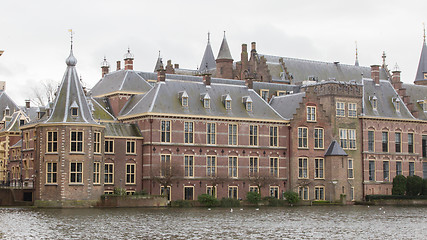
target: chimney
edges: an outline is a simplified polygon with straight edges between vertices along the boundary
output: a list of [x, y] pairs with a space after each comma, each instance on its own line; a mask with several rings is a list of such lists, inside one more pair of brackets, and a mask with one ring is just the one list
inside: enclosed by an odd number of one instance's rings
[[203, 83], [206, 85], [211, 85], [211, 75], [209, 74], [204, 74], [203, 77]]
[[28, 98], [26, 101], [25, 99], [25, 104], [27, 109], [30, 108], [30, 104], [31, 102]]
[[255, 51], [256, 53], [256, 42], [252, 42], [251, 45], [252, 48], [251, 51]]
[[179, 69], [179, 64], [174, 64], [174, 68], [177, 69]]
[[129, 47], [128, 50], [126, 54], [125, 53], [124, 58], [125, 70], [133, 70], [133, 65], [134, 55], [131, 53]]
[[249, 89], [253, 89], [253, 79], [249, 78], [246, 78], [245, 83], [245, 84], [248, 88]]
[[6, 86], [6, 82], [4, 81], [0, 81], [0, 91], [5, 91]]
[[380, 71], [379, 73], [380, 66], [378, 65], [371, 65], [371, 77], [377, 86], [378, 84], [379, 86]]
[[117, 71], [121, 70], [121, 61], [117, 61], [117, 70], [116, 68]]
[[157, 73], [157, 82], [165, 82], [166, 76], [165, 70], [162, 68], [158, 70]]

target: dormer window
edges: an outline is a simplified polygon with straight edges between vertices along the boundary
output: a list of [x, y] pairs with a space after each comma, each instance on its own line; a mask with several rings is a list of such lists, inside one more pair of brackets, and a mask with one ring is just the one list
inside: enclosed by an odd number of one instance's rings
[[278, 90], [277, 92], [277, 96], [283, 96], [287, 94], [287, 91]]
[[245, 107], [248, 112], [252, 111], [253, 102], [251, 98], [249, 97], [251, 96], [246, 96], [242, 98], [242, 100], [245, 105]]
[[375, 96], [371, 96], [370, 99], [372, 106], [373, 110], [376, 111], [377, 111], [377, 97]]
[[208, 93], [204, 94], [201, 95], [201, 100], [203, 103], [203, 105], [205, 109], [209, 109], [210, 107], [210, 97]]
[[24, 119], [20, 119], [20, 126], [23, 126], [25, 124], [25, 120]]
[[268, 101], [269, 95], [269, 90], [267, 89], [261, 89], [260, 92], [261, 97], [266, 101]]
[[231, 103], [232, 99], [229, 94], [221, 96], [223, 97], [223, 102], [226, 109], [227, 110], [231, 110]]
[[420, 106], [424, 112], [427, 112], [427, 100], [418, 100], [417, 102]]
[[424, 79], [427, 79], [427, 73], [424, 73]]
[[179, 97], [181, 101], [181, 105], [184, 107], [188, 107], [188, 93], [187, 95], [186, 91], [181, 92], [179, 93]]
[[401, 108], [400, 103], [400, 99], [396, 98], [393, 98], [393, 101], [395, 106], [396, 112], [400, 112], [400, 106]]
[[4, 111], [4, 115], [6, 116], [10, 116], [10, 109], [7, 105]]
[[70, 108], [70, 112], [72, 117], [78, 117], [78, 106], [75, 101], [74, 101]]

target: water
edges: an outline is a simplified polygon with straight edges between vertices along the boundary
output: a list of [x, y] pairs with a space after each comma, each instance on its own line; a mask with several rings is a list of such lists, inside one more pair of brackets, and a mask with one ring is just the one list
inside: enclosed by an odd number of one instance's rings
[[0, 208], [0, 239], [7, 239], [426, 239], [427, 231], [427, 207], [421, 207], [333, 206], [309, 206], [307, 207], [272, 208], [265, 207], [258, 210], [254, 208], [235, 208], [233, 212], [224, 208], [215, 208], [210, 211], [206, 208], [176, 209], [146, 209], [142, 208], [110, 209], [44, 209], [22, 208]]

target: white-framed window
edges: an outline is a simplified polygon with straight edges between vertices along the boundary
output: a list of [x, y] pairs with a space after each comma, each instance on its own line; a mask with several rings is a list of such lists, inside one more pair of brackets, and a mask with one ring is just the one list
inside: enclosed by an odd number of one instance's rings
[[279, 159], [276, 157], [270, 157], [270, 175], [274, 177], [278, 177], [279, 175]]
[[114, 163], [105, 163], [104, 168], [105, 168], [104, 175], [104, 184], [114, 184]]
[[375, 135], [374, 131], [369, 130], [368, 133], [368, 151], [370, 152], [374, 152], [375, 148]]
[[126, 184], [135, 184], [136, 176], [136, 164], [132, 163], [127, 163], [126, 166]]
[[357, 104], [355, 103], [348, 103], [348, 117], [356, 118], [357, 116]]
[[[56, 184], [57, 182], [57, 163], [55, 162], [47, 162], [46, 165], [46, 183], [49, 184]], [[13, 174], [11, 175], [14, 175], [14, 171], [12, 171]], [[13, 176], [12, 178], [14, 178]]]
[[252, 102], [248, 102], [250, 101], [246, 102], [246, 110], [250, 112], [251, 110], [252, 112], [252, 105], [253, 107]]
[[101, 132], [97, 131], [95, 131], [94, 134], [94, 153], [99, 153], [97, 154], [101, 153]]
[[78, 184], [83, 183], [83, 164], [80, 162], [71, 162], [70, 165], [70, 183]]
[[277, 186], [270, 186], [270, 197], [272, 197], [278, 199], [279, 199], [280, 195], [279, 194], [279, 187]]
[[250, 192], [254, 192], [259, 193], [259, 191], [258, 186], [249, 186], [249, 190]]
[[253, 146], [257, 146], [258, 144], [258, 126], [256, 125], [250, 125], [249, 128], [249, 145]]
[[188, 106], [188, 97], [182, 97], [182, 106]]
[[323, 186], [315, 186], [315, 200], [325, 200], [325, 187]]
[[415, 172], [415, 162], [409, 162], [409, 176], [414, 176]]
[[184, 122], [184, 143], [185, 143], [189, 144], [194, 143], [194, 123], [192, 122]]
[[226, 100], [225, 103], [226, 110], [231, 110], [231, 100]]
[[166, 188], [163, 186], [161, 186], [160, 189], [160, 195], [162, 196], [166, 196], [167, 200], [170, 201], [171, 201], [171, 186], [167, 186]]
[[210, 107], [210, 99], [205, 99], [204, 98], [203, 103], [205, 109], [209, 109]]
[[298, 148], [308, 148], [307, 142], [308, 128], [306, 127], [299, 127], [298, 130]]
[[298, 178], [302, 178], [304, 179], [308, 178], [308, 159], [305, 157], [301, 157], [303, 158], [299, 158], [299, 171]]
[[71, 131], [70, 134], [70, 138], [71, 142], [70, 147], [70, 152], [83, 152], [83, 131]]
[[383, 180], [387, 182], [390, 181], [390, 176], [389, 165], [389, 161], [383, 161]]
[[377, 105], [378, 107], [377, 99], [375, 96], [372, 100], [372, 107], [374, 111], [377, 111]]
[[250, 157], [249, 160], [249, 176], [252, 177], [257, 176], [259, 171], [259, 158], [257, 157]]
[[134, 140], [127, 140], [126, 143], [126, 154], [135, 154], [136, 152], [136, 141]]
[[207, 126], [206, 130], [207, 138], [207, 144], [216, 144], [216, 124], [214, 123], [210, 123], [208, 122], [206, 126]]
[[315, 144], [314, 148], [317, 149], [324, 149], [324, 132], [323, 128], [315, 128], [314, 131], [314, 138]]
[[185, 155], [184, 158], [184, 171], [185, 177], [194, 177], [194, 156], [190, 155]]
[[211, 196], [216, 198], [217, 196], [217, 190], [216, 192], [217, 187], [215, 186], [206, 186], [206, 194], [210, 195]]
[[171, 121], [169, 120], [162, 120], [161, 123], [161, 142], [171, 142]]
[[414, 153], [414, 134], [412, 133], [408, 133], [408, 153]]
[[306, 108], [307, 116], [306, 114], [307, 118], [307, 121], [310, 122], [316, 122], [316, 107], [314, 106], [307, 106]]
[[345, 117], [345, 103], [343, 102], [336, 102], [336, 116], [339, 117]]
[[269, 127], [270, 131], [270, 146], [275, 147], [279, 146], [278, 145], [278, 127], [276, 126], [271, 126]]
[[402, 134], [399, 132], [395, 132], [395, 152], [398, 153], [402, 152], [402, 136], [401, 138]]
[[396, 176], [401, 175], [402, 175], [402, 162], [400, 161], [396, 161]]
[[58, 139], [57, 132], [55, 131], [48, 131], [47, 134], [47, 153], [57, 153], [58, 145]]
[[229, 186], [228, 189], [228, 198], [238, 199], [238, 187], [236, 186]]
[[238, 143], [238, 128], [237, 124], [229, 124], [228, 127], [228, 144], [231, 145], [237, 145]]
[[356, 149], [356, 130], [354, 129], [339, 129], [340, 140], [340, 144], [343, 149], [348, 149], [352, 150]]
[[107, 139], [105, 141], [105, 152], [106, 154], [110, 154], [114, 153], [114, 140], [108, 139]]
[[387, 131], [383, 131], [382, 134], [382, 151], [384, 152], [388, 152], [389, 150], [389, 133]]
[[305, 186], [300, 186], [299, 188], [298, 186], [298, 190], [299, 198], [302, 200], [309, 200], [309, 187]]
[[216, 175], [216, 170], [217, 166], [216, 161], [216, 156], [207, 156], [206, 171], [206, 175], [209, 177], [215, 177]]
[[348, 177], [349, 179], [353, 179], [354, 178], [353, 159], [348, 159]]
[[238, 158], [235, 156], [230, 156], [228, 162], [228, 176], [232, 178], [237, 178], [238, 176]]
[[324, 159], [322, 158], [315, 158], [315, 176], [313, 176], [317, 179], [323, 179], [324, 177]]
[[96, 184], [100, 184], [101, 166], [100, 162], [94, 162], [93, 165], [93, 183]]
[[269, 95], [269, 90], [267, 89], [262, 89], [260, 90], [261, 94], [261, 97], [266, 101], [268, 101]]

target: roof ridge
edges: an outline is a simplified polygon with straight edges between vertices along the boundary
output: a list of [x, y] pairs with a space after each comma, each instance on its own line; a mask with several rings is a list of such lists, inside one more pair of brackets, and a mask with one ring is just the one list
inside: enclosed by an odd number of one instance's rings
[[[332, 64], [336, 64], [333, 62], [322, 61], [306, 59], [298, 58], [286, 57], [274, 55], [262, 54], [257, 54], [261, 56], [262, 56], [282, 58], [285, 60], [285, 59], [296, 60], [306, 62], [319, 63]], [[350, 64], [343, 63], [339, 63], [339, 65], [350, 66], [362, 68], [368, 68], [370, 67], [362, 66], [357, 66]]]

